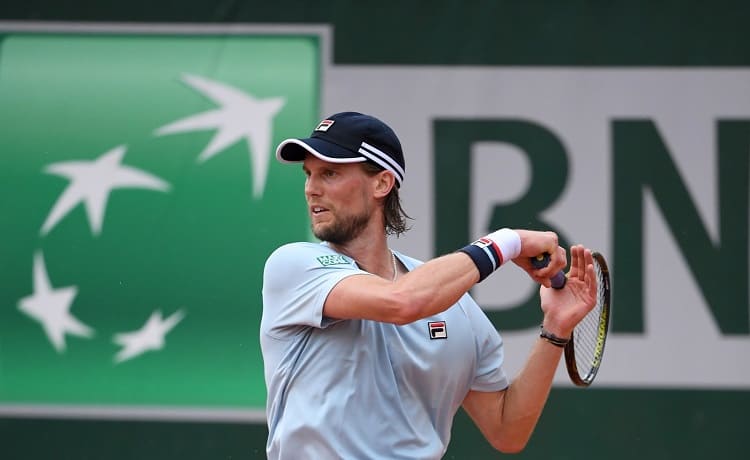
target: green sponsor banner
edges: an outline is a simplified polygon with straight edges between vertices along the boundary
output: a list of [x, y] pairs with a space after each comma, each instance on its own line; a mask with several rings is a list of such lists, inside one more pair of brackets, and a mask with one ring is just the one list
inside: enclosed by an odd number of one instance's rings
[[314, 35], [86, 34], [7, 34], [0, 43], [0, 387], [0, 405], [145, 406], [257, 409], [266, 407], [259, 339], [263, 263], [272, 250], [283, 243], [309, 237], [300, 170], [276, 163], [273, 149], [282, 139], [307, 132], [319, 121], [320, 39]]

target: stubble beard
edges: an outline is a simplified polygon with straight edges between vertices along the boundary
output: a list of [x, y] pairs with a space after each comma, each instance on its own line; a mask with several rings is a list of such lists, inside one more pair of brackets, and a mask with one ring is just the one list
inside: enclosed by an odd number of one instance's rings
[[322, 226], [312, 228], [314, 236], [320, 240], [328, 242], [333, 244], [342, 245], [351, 241], [361, 234], [366, 227], [370, 218], [370, 214], [366, 210], [359, 214], [347, 216], [328, 225]]

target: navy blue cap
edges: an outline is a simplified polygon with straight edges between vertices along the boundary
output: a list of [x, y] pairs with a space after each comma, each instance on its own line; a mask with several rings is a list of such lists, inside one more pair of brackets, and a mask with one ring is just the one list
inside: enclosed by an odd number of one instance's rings
[[405, 162], [400, 142], [394, 131], [382, 121], [372, 116], [356, 112], [342, 112], [330, 116], [319, 123], [308, 138], [300, 139], [287, 139], [281, 142], [276, 150], [276, 158], [282, 163], [294, 163], [304, 161], [305, 155], [309, 153], [325, 161], [336, 163], [352, 163], [370, 161], [391, 172], [395, 177], [399, 188], [403, 181], [405, 172]]

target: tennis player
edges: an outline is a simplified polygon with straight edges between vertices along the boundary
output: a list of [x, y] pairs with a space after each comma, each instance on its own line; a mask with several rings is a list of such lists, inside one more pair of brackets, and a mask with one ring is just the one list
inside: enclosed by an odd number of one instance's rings
[[[304, 188], [313, 233], [322, 243], [298, 242], [280, 246], [266, 261], [263, 284], [263, 311], [260, 336], [268, 394], [267, 415], [269, 434], [266, 451], [269, 459], [440, 459], [448, 449], [454, 415], [462, 406], [494, 448], [504, 452], [518, 452], [526, 446], [546, 401], [565, 342], [580, 319], [593, 307], [596, 291], [590, 251], [578, 245], [571, 248], [571, 267], [564, 290], [550, 289], [550, 278], [567, 265], [566, 253], [553, 232], [500, 229], [456, 251], [423, 263], [389, 248], [387, 236], [407, 231], [398, 191], [405, 178], [405, 163], [401, 145], [393, 130], [375, 117], [348, 111], [322, 120], [308, 138], [283, 140], [277, 148], [275, 157], [283, 163], [300, 163], [306, 177]], [[542, 331], [524, 366], [512, 382], [503, 370], [504, 355], [502, 338], [467, 291], [510, 260], [541, 286]], [[533, 269], [529, 259], [543, 253], [551, 254], [547, 268]]]

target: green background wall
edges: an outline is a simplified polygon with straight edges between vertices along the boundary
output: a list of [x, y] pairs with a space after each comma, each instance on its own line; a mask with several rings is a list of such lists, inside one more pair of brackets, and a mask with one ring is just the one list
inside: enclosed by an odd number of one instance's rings
[[[270, 24], [330, 24], [333, 28], [333, 64], [481, 66], [663, 67], [746, 68], [750, 63], [750, 41], [747, 37], [750, 9], [748, 2], [653, 2], [642, 0], [625, 2], [553, 1], [503, 2], [410, 2], [284, 1], [270, 2], [208, 1], [158, 2], [56, 2], [49, 0], [0, 4], [0, 20], [151, 23]], [[555, 388], [529, 446], [518, 458], [539, 459], [657, 459], [746, 458], [744, 438], [748, 433], [746, 415], [750, 410], [750, 392], [741, 390], [697, 389], [593, 388], [586, 390]], [[0, 459], [224, 459], [263, 458], [266, 429], [262, 424], [240, 423], [70, 419], [19, 417], [0, 418]], [[447, 458], [468, 459], [498, 457], [464, 415], [458, 414]], [[695, 363], [695, 372], [711, 372], [711, 363]], [[685, 353], [700, 345], [700, 337], [685, 346]], [[728, 358], [747, 360], [747, 355]]]

